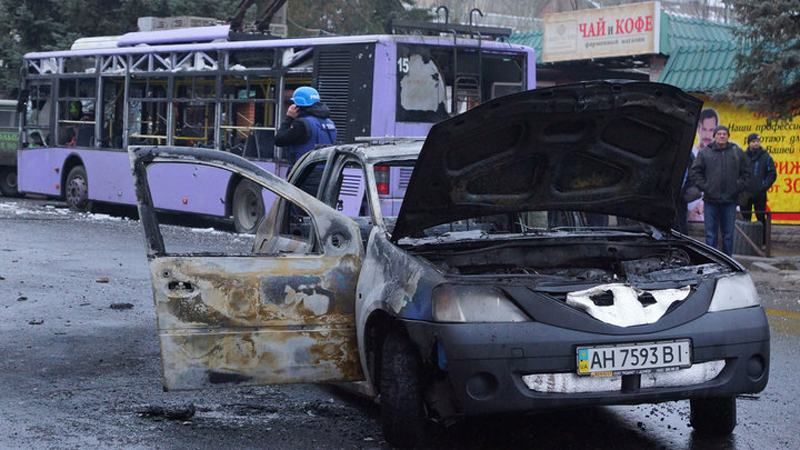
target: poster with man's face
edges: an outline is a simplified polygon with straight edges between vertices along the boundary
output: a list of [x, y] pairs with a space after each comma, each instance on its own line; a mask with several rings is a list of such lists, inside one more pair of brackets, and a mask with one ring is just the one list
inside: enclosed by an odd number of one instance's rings
[[713, 139], [713, 131], [720, 123], [718, 114], [714, 108], [706, 108], [701, 111], [698, 122], [696, 131], [695, 144], [693, 148], [693, 152], [696, 156], [699, 150], [706, 147], [712, 143]]

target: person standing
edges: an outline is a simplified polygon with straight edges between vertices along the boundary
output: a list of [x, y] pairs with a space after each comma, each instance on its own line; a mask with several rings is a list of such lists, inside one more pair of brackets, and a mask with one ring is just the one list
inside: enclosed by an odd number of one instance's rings
[[761, 147], [760, 137], [756, 132], [747, 136], [747, 149], [745, 153], [752, 175], [747, 187], [741, 196], [740, 207], [744, 220], [748, 221], [752, 219], [753, 207], [757, 219], [763, 226], [764, 240], [761, 242], [766, 242], [766, 218], [767, 192], [775, 181], [777, 176], [774, 162], [770, 154]]
[[301, 156], [319, 145], [332, 144], [336, 141], [337, 131], [334, 123], [330, 118], [330, 111], [320, 100], [320, 96], [317, 90], [311, 87], [304, 86], [296, 89], [290, 99], [292, 103], [287, 110], [286, 116], [275, 136], [275, 145], [285, 147], [288, 151], [288, 160], [292, 166]]
[[708, 245], [716, 248], [718, 232], [722, 235], [722, 251], [728, 255], [732, 255], [733, 242], [738, 194], [747, 188], [750, 178], [750, 168], [740, 147], [729, 141], [729, 131], [727, 127], [720, 125], [715, 128], [713, 134], [713, 141], [709, 146], [698, 153], [691, 169], [691, 177], [693, 182], [703, 193], [705, 206], [704, 210], [705, 240]]

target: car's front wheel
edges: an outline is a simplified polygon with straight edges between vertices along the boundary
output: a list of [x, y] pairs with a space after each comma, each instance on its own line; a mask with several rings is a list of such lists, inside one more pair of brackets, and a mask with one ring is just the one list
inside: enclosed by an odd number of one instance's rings
[[737, 424], [736, 413], [736, 397], [722, 397], [720, 398], [710, 398], [694, 399], [690, 400], [690, 424], [698, 433], [713, 436], [726, 436], [732, 433]]
[[398, 331], [391, 331], [384, 339], [381, 358], [380, 391], [381, 419], [384, 437], [391, 445], [403, 448], [414, 447], [424, 438], [427, 421], [423, 401], [422, 364], [409, 339]]

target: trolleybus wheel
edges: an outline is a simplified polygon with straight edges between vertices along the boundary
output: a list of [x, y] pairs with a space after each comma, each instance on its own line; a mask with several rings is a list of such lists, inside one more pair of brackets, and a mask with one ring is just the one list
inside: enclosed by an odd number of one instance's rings
[[0, 168], [0, 192], [5, 196], [11, 197], [15, 197], [19, 196], [17, 174], [15, 169], [10, 167]]
[[248, 180], [243, 180], [237, 186], [234, 192], [232, 210], [234, 225], [237, 232], [250, 234], [255, 233], [257, 227], [264, 214], [265, 209], [260, 186]]
[[88, 195], [88, 180], [84, 166], [74, 166], [69, 172], [66, 179], [65, 188], [65, 200], [69, 208], [76, 211], [85, 212], [90, 210], [90, 203]]

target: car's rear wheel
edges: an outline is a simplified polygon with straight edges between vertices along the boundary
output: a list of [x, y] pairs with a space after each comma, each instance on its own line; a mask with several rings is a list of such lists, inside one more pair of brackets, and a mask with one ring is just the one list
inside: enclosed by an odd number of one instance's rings
[[732, 433], [737, 424], [736, 413], [736, 401], [735, 397], [722, 397], [720, 398], [712, 398], [694, 399], [690, 400], [690, 423], [697, 433], [712, 436], [726, 436]]
[[88, 194], [88, 180], [85, 168], [80, 165], [72, 168], [68, 173], [65, 184], [65, 200], [69, 208], [75, 211], [85, 212], [90, 210], [91, 205]]
[[248, 180], [242, 180], [237, 186], [234, 192], [233, 197], [232, 214], [236, 232], [254, 234], [259, 222], [264, 215], [264, 205], [260, 186]]
[[11, 167], [6, 167], [4, 168], [0, 168], [0, 192], [5, 196], [11, 197], [15, 197], [19, 196], [17, 180], [17, 173], [15, 169]]
[[398, 331], [391, 331], [384, 339], [381, 358], [380, 391], [381, 419], [384, 436], [391, 445], [404, 448], [416, 446], [424, 437], [427, 421], [425, 412], [423, 395], [422, 366], [420, 359], [409, 339]]

